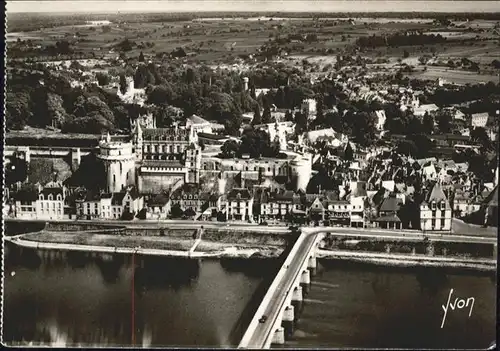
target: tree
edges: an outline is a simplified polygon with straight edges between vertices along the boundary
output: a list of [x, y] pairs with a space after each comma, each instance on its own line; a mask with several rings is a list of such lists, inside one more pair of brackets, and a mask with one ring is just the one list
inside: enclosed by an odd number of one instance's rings
[[260, 109], [258, 105], [255, 107], [254, 116], [251, 124], [254, 125], [258, 125], [262, 123], [262, 118], [260, 113]]
[[11, 160], [10, 162], [5, 164], [5, 185], [9, 186], [16, 183], [25, 181], [28, 173], [28, 166], [27, 162], [23, 159], [19, 158], [15, 156]]
[[491, 145], [491, 141], [486, 131], [483, 127], [477, 127], [473, 129], [472, 129], [470, 134], [472, 141], [477, 143], [482, 146], [481, 147], [485, 149], [489, 149]]
[[121, 93], [124, 94], [127, 92], [128, 87], [126, 78], [124, 74], [122, 74], [120, 75], [119, 84], [119, 88]]
[[267, 106], [266, 106], [263, 111], [262, 118], [262, 123], [266, 124], [267, 123], [271, 123], [272, 121], [271, 112], [269, 107]]
[[180, 206], [180, 204], [176, 203], [171, 207], [170, 214], [172, 218], [178, 218], [182, 217], [184, 213]]
[[6, 129], [23, 129], [26, 124], [31, 120], [32, 116], [32, 111], [30, 107], [31, 100], [30, 95], [26, 92], [20, 92], [17, 93], [9, 92], [6, 95], [6, 106], [5, 110], [6, 116]]
[[424, 134], [430, 135], [433, 133], [434, 127], [434, 120], [432, 116], [427, 112], [426, 112], [423, 118], [422, 126], [422, 130]]
[[452, 124], [451, 121], [451, 117], [449, 114], [445, 113], [441, 113], [436, 116], [437, 127], [440, 132], [441, 133], [445, 134], [446, 133], [450, 133]]
[[52, 122], [52, 127], [59, 127], [66, 121], [67, 115], [66, 111], [63, 106], [63, 101], [62, 97], [56, 94], [52, 93], [47, 93], [47, 104], [48, 120]]
[[239, 149], [239, 146], [237, 142], [233, 140], [228, 140], [222, 145], [221, 149], [223, 158], [235, 158], [237, 153]]
[[143, 52], [141, 51], [139, 55], [138, 60], [140, 62], [144, 62], [145, 60]]
[[110, 78], [108, 74], [101, 72], [97, 72], [96, 74], [96, 78], [98, 82], [99, 86], [105, 86], [109, 84], [111, 79]]
[[175, 100], [174, 92], [170, 84], [156, 86], [151, 90], [147, 96], [147, 103], [152, 104], [159, 105], [171, 103]]

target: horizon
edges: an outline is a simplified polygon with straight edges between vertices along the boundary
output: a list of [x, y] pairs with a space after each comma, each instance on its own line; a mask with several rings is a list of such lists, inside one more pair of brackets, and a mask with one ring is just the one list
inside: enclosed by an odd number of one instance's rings
[[59, 0], [25, 1], [7, 1], [6, 8], [6, 13], [53, 13], [76, 14], [105, 14], [128, 13], [174, 13], [211, 12], [215, 13], [234, 12], [279, 12], [284, 13], [291, 12], [314, 13], [324, 12], [339, 13], [345, 12], [362, 13], [392, 12], [397, 13], [422, 12], [463, 13], [472, 12], [476, 13], [485, 12], [495, 13], [500, 11], [497, 1], [489, 0], [442, 0], [436, 1], [414, 0], [387, 1], [377, 0], [317, 0], [313, 1], [295, 0], [233, 0], [229, 1], [223, 0], [192, 0], [116, 1]]

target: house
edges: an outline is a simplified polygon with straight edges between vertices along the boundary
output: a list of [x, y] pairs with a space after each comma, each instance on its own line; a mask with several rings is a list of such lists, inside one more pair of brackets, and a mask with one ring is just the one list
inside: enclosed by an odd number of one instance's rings
[[350, 227], [365, 227], [365, 200], [368, 196], [366, 188], [367, 187], [366, 182], [356, 181], [358, 182], [351, 182], [350, 185], [351, 192], [347, 197], [349, 201], [350, 207]]
[[316, 221], [324, 221], [325, 217], [326, 211], [325, 207], [321, 199], [320, 195], [316, 194], [306, 194], [306, 211], [310, 219]]
[[220, 206], [222, 207], [226, 214], [226, 220], [247, 220], [251, 221], [253, 218], [253, 207], [254, 197], [252, 193], [247, 189], [238, 188], [234, 188], [226, 195]]
[[422, 168], [422, 174], [426, 180], [435, 180], [438, 174], [437, 175], [437, 171], [433, 163], [430, 163]]
[[201, 196], [202, 192], [200, 188], [197, 184], [188, 184], [186, 183], [172, 193], [170, 197], [171, 202], [171, 206], [179, 206], [182, 211], [187, 211], [197, 213], [201, 212], [201, 209], [203, 204], [203, 200]]
[[64, 203], [66, 192], [66, 188], [61, 184], [54, 184], [54, 186], [46, 186], [39, 192], [38, 197], [36, 201], [36, 219], [45, 219], [56, 220], [63, 219], [64, 213]]
[[169, 198], [167, 194], [160, 193], [150, 198], [147, 202], [146, 219], [167, 219], [167, 217], [170, 212], [171, 203]]
[[101, 218], [100, 212], [101, 206], [100, 201], [101, 197], [100, 195], [89, 191], [86, 193], [82, 199], [78, 199], [75, 201], [77, 218], [92, 219], [96, 218]]
[[36, 208], [37, 210], [36, 202], [38, 198], [37, 190], [33, 189], [29, 189], [20, 189], [13, 195], [14, 207], [13, 215], [17, 218], [24, 219], [36, 219], [37, 215]]
[[262, 218], [265, 219], [271, 218], [276, 219], [283, 219], [287, 215], [302, 209], [302, 205], [301, 198], [299, 194], [293, 191], [289, 190], [283, 191], [276, 191], [274, 192], [264, 191], [262, 196], [260, 200], [260, 213]]
[[[309, 144], [314, 144], [320, 138], [336, 140], [343, 142], [347, 140], [343, 134], [339, 133], [338, 133], [331, 128], [325, 128], [327, 129], [322, 129], [311, 131], [305, 133], [304, 138]], [[340, 143], [337, 144], [340, 145]]]
[[487, 112], [483, 112], [485, 113], [476, 113], [471, 115], [471, 126], [475, 128], [476, 127], [486, 127], [489, 117], [489, 113]]
[[[122, 199], [123, 214], [127, 212], [136, 215], [144, 206], [144, 198], [140, 195], [135, 187], [128, 187], [125, 192], [120, 192], [118, 197], [117, 195], [117, 200]], [[112, 206], [113, 204], [113, 200], [117, 194], [115, 193], [111, 201]], [[123, 194], [123, 197], [120, 195]]]
[[379, 227], [387, 229], [402, 229], [402, 221], [400, 217], [400, 211], [403, 204], [403, 200], [394, 196], [390, 196], [383, 199], [378, 211], [378, 217], [374, 221]]
[[144, 206], [144, 197], [138, 193], [135, 187], [129, 186], [124, 191], [112, 193], [106, 193], [96, 194], [88, 191], [83, 198], [76, 201], [76, 211], [77, 217], [88, 219], [121, 219], [123, 215], [133, 218]]
[[442, 230], [451, 231], [451, 221], [452, 213], [449, 201], [442, 189], [440, 185], [436, 183], [428, 194], [426, 199], [420, 203], [420, 226], [423, 231], [427, 230], [431, 231], [438, 230]]
[[426, 113], [430, 114], [439, 110], [439, 108], [437, 105], [433, 104], [424, 104], [414, 108], [414, 115], [418, 117], [423, 117]]
[[471, 140], [470, 136], [464, 135], [447, 133], [447, 134], [432, 135], [430, 139], [430, 140], [435, 142], [436, 146], [445, 147], [454, 147], [455, 145], [459, 145], [468, 144]]
[[453, 203], [452, 207], [454, 216], [459, 218], [470, 214], [479, 211], [481, 207], [481, 201], [477, 201], [481, 198], [479, 197], [475, 197], [469, 192], [460, 191], [456, 191], [453, 199]]
[[307, 116], [307, 117], [311, 117], [316, 115], [316, 107], [317, 105], [316, 100], [312, 99], [306, 99], [302, 101], [301, 106], [301, 112]]

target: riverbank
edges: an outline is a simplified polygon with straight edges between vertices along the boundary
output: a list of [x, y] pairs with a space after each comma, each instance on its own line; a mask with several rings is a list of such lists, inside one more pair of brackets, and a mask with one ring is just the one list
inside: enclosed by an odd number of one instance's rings
[[18, 246], [39, 249], [45, 249], [79, 251], [87, 251], [109, 253], [133, 253], [145, 255], [180, 257], [196, 258], [211, 257], [220, 258], [224, 257], [233, 258], [239, 257], [244, 258], [255, 257], [276, 258], [280, 256], [285, 249], [285, 245], [280, 245], [280, 237], [273, 238], [274, 235], [268, 235], [267, 239], [259, 234], [251, 235], [247, 233], [240, 236], [239, 240], [232, 234], [231, 239], [224, 242], [215, 242], [210, 240], [215, 236], [219, 238], [224, 237], [225, 233], [207, 233], [207, 240], [193, 239], [193, 231], [187, 231], [176, 236], [152, 236], [107, 234], [92, 232], [75, 232], [71, 233], [44, 231], [23, 234], [4, 238]]
[[376, 265], [403, 267], [436, 267], [459, 268], [482, 271], [497, 271], [497, 264], [496, 260], [490, 259], [480, 259], [448, 257], [435, 257], [424, 255], [400, 254], [388, 254], [364, 252], [359, 252], [336, 250], [330, 250], [318, 249], [316, 257], [325, 259], [368, 263]]

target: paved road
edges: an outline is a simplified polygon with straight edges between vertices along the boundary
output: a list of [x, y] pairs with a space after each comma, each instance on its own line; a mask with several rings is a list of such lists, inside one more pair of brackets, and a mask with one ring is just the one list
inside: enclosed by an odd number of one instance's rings
[[[278, 317], [278, 314], [283, 306], [287, 293], [292, 287], [295, 280], [298, 274], [301, 274], [301, 269], [305, 259], [306, 259], [316, 238], [316, 235], [307, 235], [301, 244], [294, 258], [287, 269], [283, 267], [280, 269], [286, 269], [286, 272], [277, 288], [274, 291], [271, 297], [268, 305], [263, 314], [268, 317], [266, 322], [258, 324], [247, 346], [248, 348], [257, 349], [261, 349], [265, 347], [266, 340], [273, 337], [274, 330], [273, 325]], [[259, 318], [262, 316], [255, 316]]]
[[[343, 236], [375, 237], [399, 240], [403, 239], [416, 240], [422, 240], [424, 235], [432, 241], [476, 242], [484, 242], [488, 243], [497, 241], [496, 231], [493, 232], [488, 228], [484, 231], [468, 234], [469, 232], [456, 233], [444, 232], [437, 233], [435, 232], [424, 232], [409, 230], [392, 230], [373, 228], [328, 227], [303, 227], [302, 230], [307, 231], [333, 231], [336, 235]], [[245, 231], [266, 232], [276, 234], [286, 234], [290, 232], [287, 226], [263, 226], [241, 222], [233, 222], [229, 223], [221, 222], [203, 221], [181, 220], [149, 221], [126, 221], [118, 220], [114, 221], [98, 220], [67, 220], [59, 222], [64, 223], [99, 224], [108, 225], [125, 225], [131, 228], [163, 228], [196, 229], [202, 226], [206, 229], [223, 229], [241, 231]], [[24, 221], [7, 219], [13, 221]]]
[[305, 232], [311, 233], [326, 232], [331, 232], [338, 236], [350, 236], [376, 238], [398, 240], [423, 240], [425, 236], [431, 241], [442, 241], [472, 243], [493, 243], [497, 242], [497, 236], [473, 236], [458, 234], [451, 234], [448, 232], [444, 232], [439, 234], [431, 233], [426, 233], [411, 231], [394, 231], [386, 230], [364, 229], [349, 228], [327, 227], [307, 227], [301, 229]]

